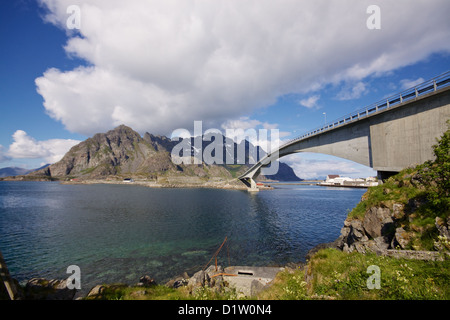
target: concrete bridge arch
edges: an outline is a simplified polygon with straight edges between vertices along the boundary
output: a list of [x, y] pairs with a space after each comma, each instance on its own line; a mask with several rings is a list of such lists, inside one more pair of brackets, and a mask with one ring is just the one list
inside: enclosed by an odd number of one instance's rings
[[447, 129], [446, 121], [450, 118], [450, 72], [442, 75], [387, 99], [376, 103], [364, 109], [343, 117], [288, 142], [275, 151], [268, 154], [238, 178], [252, 190], [256, 190], [255, 178], [260, 174], [262, 168], [269, 166], [271, 162], [290, 154], [304, 152], [321, 153], [347, 159], [372, 168], [378, 172], [378, 177], [382, 179], [407, 167], [433, 159], [432, 147], [436, 141]]

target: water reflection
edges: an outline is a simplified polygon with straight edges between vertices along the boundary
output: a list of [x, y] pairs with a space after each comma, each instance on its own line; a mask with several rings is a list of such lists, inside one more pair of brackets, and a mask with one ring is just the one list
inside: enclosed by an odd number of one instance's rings
[[256, 194], [233, 190], [195, 189], [153, 189], [130, 185], [123, 186], [105, 185], [61, 185], [57, 183], [12, 183], [2, 182], [0, 186], [0, 247], [14, 276], [20, 280], [38, 276], [53, 278], [64, 278], [67, 265], [78, 264], [82, 271], [84, 285], [87, 289], [96, 284], [104, 282], [119, 282], [136, 283], [141, 274], [149, 274], [161, 282], [185, 271], [193, 272], [204, 266], [225, 238], [229, 239], [226, 248], [219, 257], [219, 263], [239, 265], [282, 265], [288, 262], [303, 260], [306, 252], [316, 244], [332, 241], [338, 236], [347, 212], [356, 205], [364, 191], [357, 189], [338, 190], [307, 186], [279, 186], [274, 190], [262, 191]]

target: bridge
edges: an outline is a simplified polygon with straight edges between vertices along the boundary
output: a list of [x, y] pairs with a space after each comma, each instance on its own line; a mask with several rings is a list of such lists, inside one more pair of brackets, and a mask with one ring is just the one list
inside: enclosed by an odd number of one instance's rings
[[350, 160], [372, 168], [377, 171], [379, 179], [384, 179], [410, 166], [420, 164], [434, 158], [432, 147], [436, 141], [447, 129], [446, 121], [450, 118], [450, 71], [428, 81], [328, 123], [289, 141], [266, 155], [238, 178], [249, 187], [249, 191], [257, 191], [255, 180], [263, 168], [267, 167], [274, 161], [284, 156], [301, 152], [307, 152], [327, 154]]

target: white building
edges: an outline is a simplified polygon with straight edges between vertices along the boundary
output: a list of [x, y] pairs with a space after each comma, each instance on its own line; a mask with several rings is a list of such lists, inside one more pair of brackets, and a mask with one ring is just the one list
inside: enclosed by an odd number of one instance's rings
[[320, 183], [319, 184], [319, 185], [326, 186], [331, 186], [354, 187], [367, 187], [379, 185], [375, 178], [371, 177], [366, 179], [359, 178], [355, 179], [347, 177], [341, 177], [338, 175], [328, 175], [325, 181]]

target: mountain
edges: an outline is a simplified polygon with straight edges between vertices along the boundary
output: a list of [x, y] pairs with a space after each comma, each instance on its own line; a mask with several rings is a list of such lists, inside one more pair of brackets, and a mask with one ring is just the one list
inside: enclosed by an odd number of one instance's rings
[[31, 170], [22, 168], [14, 167], [7, 167], [5, 168], [1, 168], [0, 171], [0, 177], [14, 176], [27, 174]]
[[299, 178], [291, 167], [285, 163], [281, 162], [279, 162], [279, 169], [276, 175], [269, 175], [265, 176], [266, 178], [270, 180], [283, 181], [303, 181], [304, 179]]
[[[203, 161], [199, 164], [173, 163], [171, 155], [173, 149], [181, 142], [172, 140], [164, 136], [157, 136], [147, 133], [142, 137], [132, 129], [124, 125], [122, 125], [105, 133], [99, 133], [71, 148], [60, 161], [45, 168], [29, 174], [35, 176], [45, 176], [60, 179], [101, 179], [114, 177], [118, 179], [129, 178], [139, 178], [157, 180], [161, 182], [180, 181], [191, 179], [205, 181], [221, 179], [228, 180], [235, 178], [249, 167], [249, 161], [254, 147], [245, 140], [239, 145], [224, 136], [223, 141], [216, 141], [210, 137], [210, 141], [194, 141], [202, 137], [188, 139], [183, 150], [187, 154], [182, 154], [191, 160], [204, 150], [212, 143], [222, 143], [223, 149], [223, 160], [226, 161], [226, 153], [233, 149], [236, 156], [240, 147], [244, 147], [246, 151], [245, 158], [245, 164], [208, 164]], [[289, 166], [280, 163], [280, 170], [276, 176], [292, 181], [298, 179]], [[216, 156], [214, 151], [211, 156]]]
[[47, 164], [39, 168], [33, 169], [32, 170], [23, 168], [13, 167], [9, 167], [1, 168], [0, 171], [0, 178], [11, 176], [14, 176], [25, 175], [35, 171], [43, 169], [49, 166], [51, 164]]

